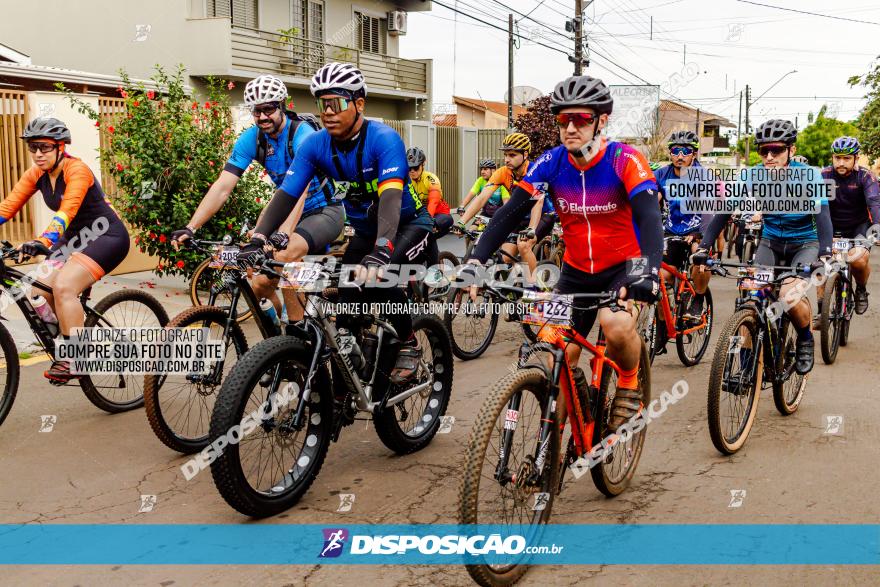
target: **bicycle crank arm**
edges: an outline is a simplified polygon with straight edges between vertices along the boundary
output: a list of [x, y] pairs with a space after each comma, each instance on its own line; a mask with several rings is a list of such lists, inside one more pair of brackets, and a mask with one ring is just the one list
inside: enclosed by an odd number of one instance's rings
[[372, 402], [367, 405], [366, 411], [373, 413], [380, 406], [384, 409], [385, 407], [392, 406], [405, 400], [415, 394], [430, 389], [433, 384], [433, 381], [427, 381], [427, 382], [417, 385], [404, 391], [397, 395], [390, 398], [382, 404], [384, 402]]

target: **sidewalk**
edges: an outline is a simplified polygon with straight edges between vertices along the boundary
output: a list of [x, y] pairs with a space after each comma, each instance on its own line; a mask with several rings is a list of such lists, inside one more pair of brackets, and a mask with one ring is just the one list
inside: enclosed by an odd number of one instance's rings
[[[91, 303], [95, 304], [101, 299], [114, 292], [123, 289], [139, 289], [149, 292], [162, 304], [170, 319], [191, 305], [188, 289], [188, 281], [181, 277], [159, 277], [150, 271], [105, 277], [92, 287]], [[32, 352], [36, 348], [36, 339], [16, 304], [3, 304], [2, 316], [4, 320], [4, 324], [10, 331], [20, 352]], [[3, 296], [8, 301], [10, 296]]]

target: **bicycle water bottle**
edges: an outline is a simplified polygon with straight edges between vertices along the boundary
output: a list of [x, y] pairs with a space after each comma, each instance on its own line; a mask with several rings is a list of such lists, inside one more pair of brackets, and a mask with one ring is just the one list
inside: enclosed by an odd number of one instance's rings
[[339, 350], [342, 355], [347, 356], [352, 365], [356, 371], [360, 371], [364, 364], [364, 357], [360, 348], [356, 341], [355, 336], [351, 334], [348, 329], [343, 328], [338, 329], [338, 336]]
[[262, 311], [276, 326], [280, 326], [280, 322], [276, 311], [273, 304], [268, 300], [263, 299], [261, 303], [260, 307]]
[[59, 329], [58, 320], [51, 307], [45, 298], [41, 296], [33, 296], [31, 300], [32, 305], [37, 314], [46, 325], [52, 337], [56, 337], [60, 331]]

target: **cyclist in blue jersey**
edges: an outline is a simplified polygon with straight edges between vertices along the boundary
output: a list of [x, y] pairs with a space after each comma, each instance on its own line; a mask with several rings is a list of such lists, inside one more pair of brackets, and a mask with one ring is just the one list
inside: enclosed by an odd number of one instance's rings
[[[200, 203], [186, 227], [172, 233], [172, 244], [177, 246], [190, 238], [220, 210], [245, 171], [254, 161], [262, 165], [275, 185], [280, 186], [293, 160], [307, 138], [316, 132], [310, 122], [286, 110], [287, 89], [281, 80], [268, 74], [248, 82], [244, 94], [245, 105], [252, 110], [255, 124], [244, 131], [237, 140], [230, 158], [220, 175]], [[344, 226], [344, 212], [341, 205], [333, 201], [333, 185], [325, 177], [315, 175], [302, 191], [307, 196], [301, 209], [289, 216], [278, 234], [273, 235], [272, 244], [280, 250], [274, 255], [277, 260], [288, 262], [302, 259], [305, 255], [322, 253], [339, 236]], [[282, 312], [280, 301], [274, 293], [278, 280], [257, 274], [253, 281], [253, 289], [258, 296], [272, 301], [279, 317]], [[296, 296], [285, 294], [291, 319], [296, 320], [302, 318], [302, 306], [295, 302]]]
[[[754, 264], [758, 266], [780, 265], [793, 267], [798, 264], [809, 265], [815, 270], [823, 266], [831, 253], [833, 231], [828, 204], [823, 201], [818, 214], [765, 214], [762, 238], [755, 254]], [[758, 165], [769, 168], [807, 167], [801, 163], [792, 161], [796, 148], [797, 130], [789, 120], [771, 119], [756, 129], [755, 140], [762, 163]], [[794, 279], [782, 284], [780, 299], [791, 300], [793, 295], [798, 301], [790, 305], [787, 312], [798, 335], [796, 353], [795, 368], [798, 374], [805, 374], [812, 370], [814, 362], [814, 342], [811, 330], [811, 312], [809, 300], [800, 292], [802, 288]], [[731, 215], [723, 214], [715, 216], [706, 229], [702, 246], [692, 257], [693, 263], [704, 264], [709, 256], [707, 245], [713, 243]]]
[[[356, 264], [371, 268], [370, 275], [383, 266], [414, 263], [425, 250], [434, 223], [425, 206], [413, 198], [407, 186], [409, 179], [405, 145], [397, 132], [383, 123], [367, 120], [363, 115], [367, 90], [363, 74], [351, 64], [329, 63], [321, 68], [312, 79], [310, 90], [316, 98], [324, 129], [310, 136], [302, 145], [283, 182], [265, 211], [249, 243], [240, 252], [239, 261], [242, 266], [255, 266], [261, 263], [267, 238], [288, 216], [313, 176], [321, 173], [339, 182], [338, 192], [345, 190], [343, 201], [348, 219], [355, 232], [343, 256], [342, 264]], [[403, 343], [391, 379], [396, 385], [405, 382], [415, 373], [422, 352], [413, 333], [411, 316], [406, 313], [396, 313], [387, 317]], [[406, 297], [402, 289], [370, 287], [344, 287], [339, 290], [342, 302], [388, 302], [405, 305]]]
[[[673, 178], [680, 178], [687, 167], [701, 167], [698, 160], [699, 146], [699, 138], [692, 130], [681, 130], [672, 133], [667, 142], [672, 163], [655, 171], [655, 177], [668, 208], [668, 212], [664, 225], [664, 231], [666, 235], [685, 237], [686, 243], [670, 242], [664, 255], [664, 262], [683, 270], [687, 259], [697, 248], [701, 240], [703, 227], [702, 217], [698, 214], [689, 214], [682, 212], [680, 200], [668, 200], [665, 187], [667, 181]], [[704, 295], [708, 286], [711, 273], [703, 267], [695, 266], [690, 269], [696, 295], [690, 302], [687, 314], [698, 321], [703, 311]], [[672, 275], [661, 268], [661, 273], [668, 284], [672, 282]]]
[[[837, 139], [831, 144], [832, 165], [823, 169], [822, 174], [825, 179], [833, 179], [836, 185], [835, 198], [829, 202], [831, 221], [834, 231], [844, 238], [863, 238], [870, 234], [880, 236], [880, 191], [877, 180], [868, 169], [859, 167], [857, 160], [860, 150], [860, 144], [857, 138], [845, 136]], [[868, 308], [868, 294], [866, 286], [870, 273], [869, 256], [870, 243], [865, 242], [865, 246], [852, 247], [847, 254], [856, 285], [854, 296], [856, 314], [864, 314]], [[821, 284], [818, 288], [819, 315], [821, 314], [824, 288]], [[814, 319], [814, 330], [819, 326]]]

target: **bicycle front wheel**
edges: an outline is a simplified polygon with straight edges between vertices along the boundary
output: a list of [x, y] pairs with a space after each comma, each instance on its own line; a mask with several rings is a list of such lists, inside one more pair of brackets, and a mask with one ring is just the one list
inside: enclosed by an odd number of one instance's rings
[[[165, 309], [158, 300], [148, 293], [138, 290], [123, 289], [115, 292], [100, 300], [94, 307], [95, 312], [87, 315], [84, 325], [87, 328], [97, 327], [102, 328], [160, 328], [168, 325], [169, 319]], [[97, 407], [109, 413], [117, 413], [138, 408], [143, 405], [143, 376], [135, 375], [105, 374], [97, 374], [79, 378], [80, 386], [87, 398]]]
[[468, 288], [451, 288], [448, 297], [449, 304], [444, 313], [443, 322], [450, 336], [453, 354], [460, 359], [469, 360], [477, 358], [483, 354], [492, 342], [497, 326], [499, 317], [490, 295], [484, 291], [478, 296], [476, 302], [471, 301]]
[[844, 282], [839, 273], [832, 273], [826, 281], [822, 309], [820, 316], [820, 344], [822, 357], [825, 364], [834, 364], [841, 341], [842, 326], [845, 320], [843, 312], [843, 296]]
[[774, 402], [778, 411], [783, 415], [790, 415], [796, 412], [803, 397], [806, 385], [806, 375], [798, 374], [795, 369], [797, 334], [787, 315], [782, 315], [778, 336], [781, 346], [780, 350], [777, 355], [776, 371], [777, 377], [773, 384]]
[[711, 439], [717, 450], [726, 455], [735, 453], [744, 445], [755, 419], [763, 372], [763, 360], [759, 349], [756, 353], [758, 341], [758, 323], [754, 308], [746, 308], [738, 311], [727, 322], [717, 342], [710, 373], [708, 392], [708, 422]]
[[[195, 270], [190, 282], [190, 296], [193, 306], [205, 306], [209, 304], [212, 287], [216, 288], [217, 294], [213, 304], [228, 312], [231, 306], [232, 296], [230, 289], [223, 282], [224, 271], [209, 267], [210, 259], [205, 259]], [[247, 304], [239, 304], [235, 318], [239, 322], [243, 322], [250, 318], [252, 313]]]
[[[502, 524], [510, 527], [511, 531], [528, 537], [539, 534], [541, 525], [548, 523], [558, 485], [560, 446], [558, 426], [552, 423], [544, 432], [542, 420], [544, 407], [549, 400], [549, 385], [544, 373], [537, 369], [523, 369], [507, 375], [493, 386], [475, 421], [465, 450], [464, 473], [460, 490], [459, 521], [463, 524]], [[479, 584], [486, 586], [509, 585], [517, 581], [527, 570], [526, 560], [501, 565], [485, 564], [467, 565], [468, 574]], [[549, 434], [546, 454], [541, 458], [541, 433]], [[502, 451], [506, 462], [502, 467]]]
[[0, 406], [0, 425], [4, 421], [11, 409], [17, 393], [20, 376], [20, 367], [18, 353], [14, 340], [4, 325], [0, 324], [0, 370]]
[[679, 358], [685, 366], [695, 366], [700, 362], [708, 347], [714, 318], [714, 309], [710, 290], [707, 288], [704, 297], [703, 311], [700, 318], [700, 322], [696, 325], [689, 324], [682, 317], [685, 311], [683, 304], [677, 309], [679, 323], [683, 325], [685, 330], [692, 330], [688, 332], [679, 332], [676, 338], [676, 347]]

